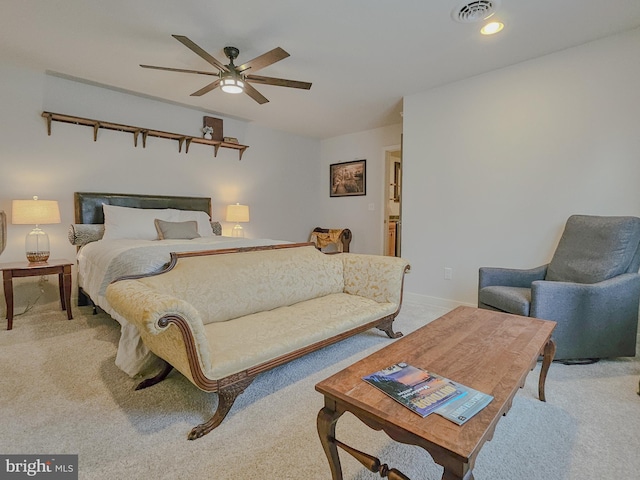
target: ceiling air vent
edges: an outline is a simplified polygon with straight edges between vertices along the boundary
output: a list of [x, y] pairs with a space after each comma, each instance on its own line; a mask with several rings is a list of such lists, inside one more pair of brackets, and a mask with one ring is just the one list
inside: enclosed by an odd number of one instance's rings
[[470, 23], [482, 21], [495, 13], [499, 5], [499, 0], [471, 0], [463, 3], [457, 7], [452, 12], [452, 17], [455, 21], [463, 23]]

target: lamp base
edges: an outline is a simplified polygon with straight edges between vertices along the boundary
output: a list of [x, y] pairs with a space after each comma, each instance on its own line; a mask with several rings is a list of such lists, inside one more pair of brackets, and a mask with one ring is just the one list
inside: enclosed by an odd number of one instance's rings
[[238, 224], [236, 224], [233, 228], [232, 233], [232, 237], [239, 237], [243, 238], [244, 236], [244, 230], [242, 226]]
[[26, 252], [26, 256], [27, 260], [31, 263], [46, 263], [46, 262], [50, 256], [50, 252], [48, 251], [39, 251], [35, 252]]
[[25, 249], [27, 260], [31, 263], [42, 263], [47, 261], [50, 255], [50, 244], [48, 235], [37, 226], [26, 236]]

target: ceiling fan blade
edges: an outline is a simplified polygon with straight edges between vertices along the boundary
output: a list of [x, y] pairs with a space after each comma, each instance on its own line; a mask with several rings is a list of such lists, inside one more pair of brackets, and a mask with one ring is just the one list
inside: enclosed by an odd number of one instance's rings
[[245, 82], [244, 88], [244, 92], [250, 96], [253, 99], [260, 104], [268, 103], [270, 101], [265, 97], [252, 86], [249, 83]]
[[256, 71], [279, 61], [290, 56], [286, 51], [279, 47], [274, 49], [247, 62], [243, 64], [236, 68], [237, 72], [242, 72], [246, 70], [251, 69], [251, 73]]
[[295, 88], [310, 90], [312, 83], [292, 80], [269, 77], [254, 75], [248, 75], [245, 77], [246, 81], [259, 84], [271, 85]]
[[228, 68], [204, 50], [188, 38], [186, 36], [176, 35], [171, 35], [176, 39], [182, 43], [188, 48], [212, 65], [222, 71], [228, 72], [230, 70]]
[[201, 96], [205, 94], [218, 87], [220, 82], [220, 79], [218, 79], [213, 82], [207, 85], [201, 89], [191, 94], [190, 96]]
[[155, 66], [147, 65], [140, 64], [140, 67], [150, 69], [154, 69], [168, 71], [186, 73], [206, 75], [214, 76], [218, 76], [220, 74], [213, 72], [201, 71], [197, 70], [181, 69], [166, 67]]

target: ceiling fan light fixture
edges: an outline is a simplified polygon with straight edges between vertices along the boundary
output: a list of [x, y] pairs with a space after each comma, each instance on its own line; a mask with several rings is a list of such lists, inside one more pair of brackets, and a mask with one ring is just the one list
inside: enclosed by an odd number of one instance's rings
[[223, 78], [220, 83], [222, 91], [233, 94], [238, 94], [244, 92], [244, 83], [242, 79], [231, 76]]

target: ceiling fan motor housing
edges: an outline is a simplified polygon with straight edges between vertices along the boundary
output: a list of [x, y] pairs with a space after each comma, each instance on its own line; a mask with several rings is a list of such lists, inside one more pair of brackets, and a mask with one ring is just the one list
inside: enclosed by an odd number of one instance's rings
[[223, 48], [223, 50], [225, 54], [230, 60], [231, 62], [238, 57], [239, 53], [239, 49], [235, 47], [229, 46]]

